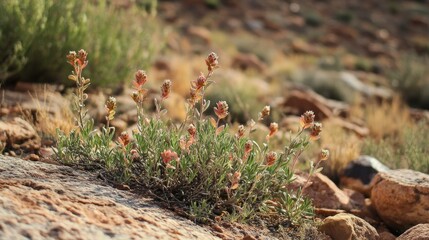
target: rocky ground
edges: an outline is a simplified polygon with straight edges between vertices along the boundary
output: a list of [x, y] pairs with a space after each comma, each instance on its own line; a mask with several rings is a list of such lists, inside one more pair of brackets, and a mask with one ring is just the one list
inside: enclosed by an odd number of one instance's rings
[[0, 161], [0, 239], [218, 239], [210, 231], [157, 206], [152, 199], [139, 196], [128, 191], [119, 190], [107, 185], [97, 178], [97, 174], [75, 170], [69, 167], [23, 160], [16, 158], [1, 156]]

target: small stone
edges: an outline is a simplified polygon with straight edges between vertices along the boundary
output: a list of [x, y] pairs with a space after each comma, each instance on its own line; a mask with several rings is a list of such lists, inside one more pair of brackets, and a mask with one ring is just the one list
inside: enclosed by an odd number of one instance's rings
[[374, 227], [362, 219], [351, 214], [341, 213], [331, 217], [327, 217], [319, 228], [322, 232], [329, 236], [334, 240], [356, 239], [375, 240], [379, 239], [379, 235]]
[[397, 240], [429, 240], [429, 224], [419, 224], [409, 229], [397, 238]]

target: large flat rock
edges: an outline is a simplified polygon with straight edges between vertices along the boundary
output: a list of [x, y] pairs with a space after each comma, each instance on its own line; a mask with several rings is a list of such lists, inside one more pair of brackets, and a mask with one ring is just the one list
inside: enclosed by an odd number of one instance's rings
[[0, 239], [217, 239], [208, 230], [155, 205], [150, 199], [125, 191], [118, 190], [107, 185], [97, 178], [96, 174], [75, 170], [69, 167], [26, 161], [15, 158], [0, 156]]

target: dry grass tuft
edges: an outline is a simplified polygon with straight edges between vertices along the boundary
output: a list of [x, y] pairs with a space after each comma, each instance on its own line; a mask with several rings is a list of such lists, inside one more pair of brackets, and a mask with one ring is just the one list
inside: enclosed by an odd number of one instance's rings
[[373, 101], [368, 103], [364, 108], [356, 104], [351, 109], [351, 115], [364, 120], [367, 126], [370, 131], [370, 136], [376, 140], [380, 140], [387, 137], [399, 135], [403, 133], [403, 129], [412, 124], [409, 112], [408, 110], [399, 97], [395, 97], [390, 101], [385, 101], [381, 103], [377, 103]]

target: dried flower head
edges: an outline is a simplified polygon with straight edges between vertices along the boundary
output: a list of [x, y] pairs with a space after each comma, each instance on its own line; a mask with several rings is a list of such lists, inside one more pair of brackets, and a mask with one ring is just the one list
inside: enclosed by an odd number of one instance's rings
[[316, 140], [320, 138], [320, 134], [322, 130], [322, 124], [318, 122], [314, 123], [311, 129], [310, 135], [310, 139], [312, 140]]
[[117, 105], [116, 104], [116, 98], [115, 98], [111, 96], [107, 99], [106, 104], [105, 106], [108, 111], [109, 112], [115, 110]]
[[263, 120], [265, 117], [269, 116], [270, 112], [270, 106], [265, 106], [259, 114], [259, 120]]
[[136, 88], [139, 89], [147, 82], [147, 74], [142, 70], [138, 70], [135, 74], [135, 78], [133, 83]]
[[305, 129], [312, 127], [314, 123], [315, 116], [313, 111], [307, 111], [302, 115], [301, 115], [300, 119], [300, 123], [302, 128]]
[[70, 51], [68, 55], [66, 56], [67, 58], [68, 63], [72, 65], [73, 67], [77, 58], [77, 55], [75, 51]]
[[328, 159], [330, 154], [329, 150], [325, 149], [322, 149], [319, 155], [319, 157], [320, 161], [324, 161]]
[[196, 127], [192, 124], [190, 124], [187, 130], [190, 135], [190, 136], [195, 137], [196, 133]]
[[218, 118], [221, 119], [225, 118], [229, 113], [228, 110], [229, 108], [227, 103], [225, 102], [227, 101], [220, 101], [216, 104], [217, 106], [218, 107], [214, 107], [214, 111]]
[[269, 133], [266, 137], [268, 139], [274, 135], [278, 130], [278, 124], [274, 122], [272, 122], [269, 127], [270, 132]]
[[129, 134], [125, 131], [121, 133], [118, 139], [119, 143], [123, 146], [125, 147], [126, 146], [130, 143], [130, 138]]
[[207, 66], [208, 66], [208, 71], [211, 71], [218, 67], [218, 57], [216, 53], [212, 52], [208, 55], [208, 56], [205, 61]]
[[171, 91], [171, 88], [172, 84], [171, 80], [168, 79], [164, 81], [161, 87], [161, 95], [163, 99], [164, 99], [168, 98]]
[[272, 152], [267, 153], [265, 157], [266, 165], [269, 166], [273, 165], [277, 159], [277, 153], [272, 151]]
[[106, 102], [105, 106], [107, 111], [107, 120], [113, 120], [115, 114], [116, 106], [116, 99], [113, 97], [109, 97]]
[[238, 128], [236, 135], [235, 133], [236, 138], [240, 138], [239, 139], [243, 137], [245, 133], [245, 127], [243, 125], [239, 125]]
[[86, 65], [87, 63], [87, 59], [88, 53], [83, 49], [82, 49], [78, 51], [78, 61], [79, 65]]
[[172, 160], [176, 160], [177, 162], [179, 160], [178, 155], [176, 152], [169, 150], [164, 150], [161, 154], [162, 159], [165, 164], [169, 164]]

